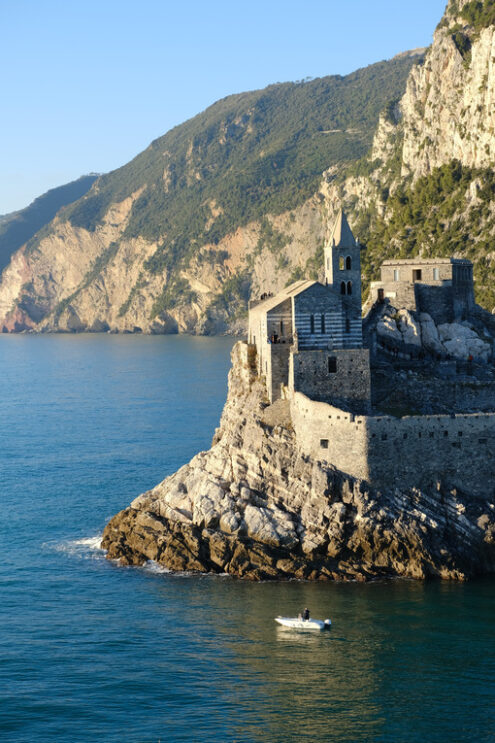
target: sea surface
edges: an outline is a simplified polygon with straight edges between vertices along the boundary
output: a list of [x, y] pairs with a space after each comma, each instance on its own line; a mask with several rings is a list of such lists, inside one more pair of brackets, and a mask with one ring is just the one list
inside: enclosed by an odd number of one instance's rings
[[[249, 583], [225, 577], [169, 574], [152, 564], [142, 568], [124, 568], [105, 560], [98, 538], [110, 516], [186, 462], [198, 451], [208, 448], [224, 402], [231, 341], [227, 339], [126, 336], [42, 336], [0, 336], [0, 740], [18, 743], [140, 743], [185, 741], [328, 742], [452, 743], [495, 741], [495, 582], [486, 580], [463, 585], [394, 581], [369, 584]], [[332, 618], [333, 631], [305, 637], [276, 627], [273, 616], [296, 614], [307, 605], [315, 617]]]

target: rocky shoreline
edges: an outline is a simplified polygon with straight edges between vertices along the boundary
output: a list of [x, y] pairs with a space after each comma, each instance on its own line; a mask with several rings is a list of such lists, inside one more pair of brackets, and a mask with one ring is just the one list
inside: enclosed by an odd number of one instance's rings
[[233, 349], [227, 401], [210, 450], [199, 454], [180, 470], [132, 502], [130, 506], [114, 516], [104, 530], [102, 545], [107, 551], [107, 557], [128, 565], [140, 565], [151, 559], [172, 570], [223, 573], [247, 579], [369, 580], [382, 577], [435, 578], [462, 580], [495, 571], [495, 505], [488, 500], [449, 488], [447, 483], [439, 483], [429, 492], [416, 490], [380, 492], [324, 463], [299, 453], [287, 402], [267, 403], [262, 383], [241, 359], [238, 343]]

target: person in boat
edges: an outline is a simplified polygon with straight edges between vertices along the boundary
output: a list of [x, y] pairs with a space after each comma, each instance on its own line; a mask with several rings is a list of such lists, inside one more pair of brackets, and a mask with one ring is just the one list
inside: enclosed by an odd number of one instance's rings
[[306, 607], [303, 612], [302, 619], [303, 617], [303, 621], [308, 621], [310, 618], [310, 612], [308, 608]]

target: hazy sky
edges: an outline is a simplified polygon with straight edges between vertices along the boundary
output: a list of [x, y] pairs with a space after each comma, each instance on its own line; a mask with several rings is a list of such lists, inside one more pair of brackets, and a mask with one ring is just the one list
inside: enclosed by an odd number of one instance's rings
[[305, 3], [288, 0], [210, 0], [37, 0], [0, 0], [0, 57], [1, 81], [0, 150], [0, 214], [21, 208], [49, 188], [60, 185], [91, 171], [104, 172], [123, 165], [160, 135], [228, 94], [264, 87], [270, 83], [349, 72], [405, 50], [430, 45], [434, 28], [442, 15], [447, 0], [313, 0]]

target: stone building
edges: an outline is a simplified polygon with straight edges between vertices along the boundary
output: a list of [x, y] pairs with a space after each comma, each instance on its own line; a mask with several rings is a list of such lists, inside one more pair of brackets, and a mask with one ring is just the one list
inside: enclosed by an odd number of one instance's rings
[[351, 232], [345, 214], [341, 211], [336, 219], [329, 242], [324, 251], [324, 283], [304, 280], [293, 283], [275, 296], [264, 297], [250, 304], [249, 319], [249, 343], [256, 347], [258, 374], [265, 376], [268, 396], [271, 402], [280, 398], [286, 389], [291, 392], [300, 391], [314, 399], [346, 405], [352, 402], [354, 406], [367, 409], [370, 399], [370, 375], [368, 350], [362, 348], [361, 266], [361, 247]]
[[[344, 214], [340, 211], [324, 254], [324, 282], [297, 281], [275, 296], [265, 296], [250, 305], [248, 342], [244, 348], [246, 368], [251, 368], [255, 357], [257, 375], [265, 379], [269, 403], [285, 402], [270, 407], [269, 419], [277, 418], [285, 404], [301, 452], [317, 460], [327, 461], [344, 473], [367, 481], [378, 489], [396, 487], [428, 487], [440, 483], [478, 495], [486, 492], [486, 484], [495, 480], [495, 402], [492, 382], [474, 382], [472, 377], [456, 382], [453, 407], [450, 412], [389, 414], [371, 408], [371, 378], [369, 352], [363, 345], [361, 295], [361, 248], [352, 234]], [[366, 321], [380, 316], [380, 304], [389, 300], [391, 306], [430, 315], [429, 323], [448, 323], [473, 319], [474, 303], [472, 265], [468, 260], [446, 259], [387, 260], [382, 266], [381, 281], [372, 283], [370, 301], [375, 304]], [[449, 391], [445, 380], [434, 378], [434, 388], [443, 401]], [[422, 377], [423, 394], [431, 392], [426, 379]], [[394, 377], [393, 384], [409, 384], [402, 378]], [[466, 399], [467, 410], [462, 410], [461, 400]]]
[[437, 324], [465, 320], [474, 309], [473, 266], [469, 260], [449, 258], [438, 258], [426, 259], [417, 258], [402, 260], [388, 260], [383, 263], [381, 269], [381, 281], [371, 282], [370, 295], [371, 302], [389, 300], [392, 305], [414, 311], [428, 313]]

